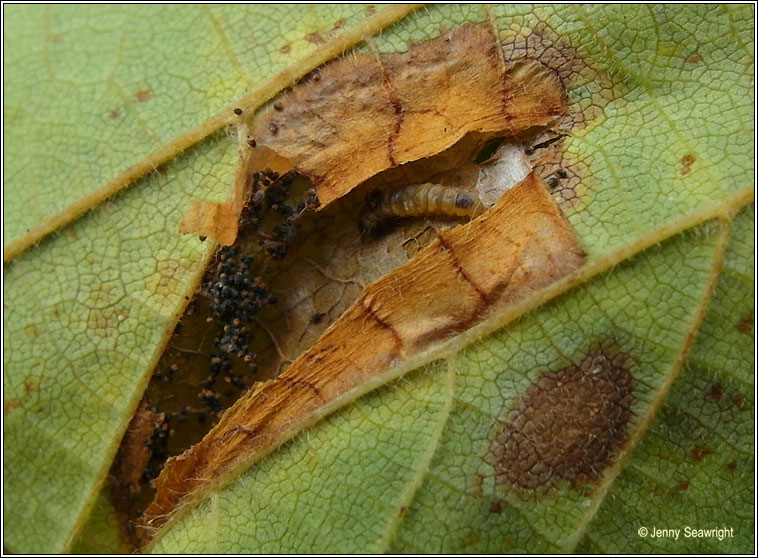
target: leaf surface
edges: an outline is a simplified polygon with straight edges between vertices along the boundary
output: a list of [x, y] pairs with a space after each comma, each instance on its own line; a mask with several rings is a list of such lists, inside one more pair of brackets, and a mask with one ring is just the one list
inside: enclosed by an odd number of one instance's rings
[[[541, 56], [552, 48], [578, 64], [566, 86], [572, 106], [582, 117], [558, 155], [572, 177], [556, 193], [588, 256], [581, 285], [537, 293], [526, 316], [504, 315], [419, 369], [350, 402], [236, 478], [227, 479], [160, 533], [153, 550], [168, 552], [416, 552], [693, 551], [748, 551], [751, 541], [752, 401], [752, 207], [737, 218], [720, 277], [718, 273], [732, 212], [750, 203], [753, 183], [752, 8], [747, 6], [443, 6], [419, 10], [371, 40], [378, 53], [405, 51], [407, 41], [422, 41], [468, 21], [490, 27], [505, 45]], [[6, 266], [4, 296], [5, 525], [8, 548], [21, 553], [68, 549], [90, 513], [119, 441], [158, 358], [211, 254], [211, 246], [174, 232], [189, 198], [223, 201], [237, 162], [237, 140], [221, 131]], [[271, 24], [263, 7], [158, 7], [146, 26], [143, 12], [128, 7], [95, 7], [90, 18], [78, 20], [61, 8], [15, 7], [5, 22], [6, 65], [5, 138], [12, 147], [6, 158], [5, 245], [202, 123], [247, 91], [316, 47], [304, 37], [328, 33], [339, 19], [348, 27], [364, 17], [363, 7], [311, 7], [307, 18], [270, 15], [286, 27]], [[532, 396], [594, 363], [607, 372], [598, 380], [569, 391], [571, 404], [552, 410], [584, 432], [608, 432], [577, 411], [587, 395], [620, 394], [623, 413], [603, 416], [622, 431], [591, 456], [536, 461], [545, 471], [534, 480], [529, 466], [503, 464], [518, 417], [540, 408]], [[725, 520], [715, 502], [726, 499], [738, 536], [723, 542], [640, 539], [638, 526], [671, 517], [701, 529]], [[191, 42], [178, 30], [195, 29]]]

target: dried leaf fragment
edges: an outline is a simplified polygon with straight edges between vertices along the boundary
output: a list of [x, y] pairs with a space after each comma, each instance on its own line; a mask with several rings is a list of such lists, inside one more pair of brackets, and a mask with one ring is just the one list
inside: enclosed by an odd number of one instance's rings
[[313, 180], [323, 207], [345, 194], [358, 184], [384, 170], [438, 153], [460, 140], [466, 133], [474, 131], [516, 136], [532, 128], [547, 126], [566, 112], [566, 94], [558, 75], [537, 61], [529, 60], [504, 61], [500, 44], [488, 29], [467, 23], [437, 38], [412, 47], [407, 53], [386, 55], [359, 54], [338, 59], [282, 95], [253, 119], [248, 135], [292, 161], [295, 169]]
[[532, 174], [507, 193], [494, 208], [468, 224], [443, 233], [407, 264], [367, 287], [356, 303], [302, 356], [281, 376], [246, 393], [203, 440], [178, 457], [170, 459], [156, 482], [158, 494], [144, 516], [146, 533], [162, 525], [177, 507], [192, 501], [206, 487], [236, 473], [344, 403], [388, 379], [409, 359], [420, 358], [446, 341], [581, 266], [586, 256], [539, 176]]

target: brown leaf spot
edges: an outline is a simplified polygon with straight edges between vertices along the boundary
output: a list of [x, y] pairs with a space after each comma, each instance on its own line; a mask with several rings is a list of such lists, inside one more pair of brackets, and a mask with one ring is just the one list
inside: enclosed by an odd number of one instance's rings
[[37, 324], [31, 323], [24, 327], [25, 334], [26, 333], [30, 338], [34, 338], [38, 336], [38, 333], [36, 325]]
[[24, 389], [27, 394], [38, 393], [40, 392], [42, 380], [42, 377], [37, 375], [29, 375], [24, 381]]
[[741, 319], [736, 326], [739, 331], [743, 333], [749, 334], [753, 332], [755, 323], [754, 311], [751, 311]]
[[681, 162], [682, 166], [681, 171], [681, 175], [684, 176], [690, 173], [692, 165], [695, 161], [694, 155], [689, 154], [682, 157]]
[[690, 485], [689, 481], [683, 481], [685, 480], [678, 482], [676, 486], [676, 489], [680, 491], [687, 491]]
[[21, 403], [14, 399], [4, 399], [4, 416], [8, 415], [16, 409], [21, 407]]
[[341, 18], [334, 23], [333, 30], [337, 30], [341, 28], [346, 24], [346, 20], [343, 18]]
[[499, 514], [503, 511], [504, 507], [502, 502], [498, 500], [492, 503], [489, 510], [489, 513], [494, 514]]
[[505, 424], [498, 427], [491, 449], [496, 485], [509, 485], [530, 491], [552, 486], [563, 480], [574, 484], [597, 481], [612, 462], [627, 439], [627, 424], [631, 416], [634, 401], [632, 376], [626, 366], [627, 356], [615, 349], [597, 349], [592, 351], [577, 364], [542, 373], [514, 404]]
[[725, 468], [730, 471], [734, 471], [737, 467], [737, 463], [734, 459], [733, 461], [731, 461], [725, 465]]
[[135, 92], [134, 96], [137, 102], [145, 102], [153, 98], [153, 94], [151, 90], [146, 89]]
[[721, 385], [717, 383], [711, 384], [711, 386], [705, 397], [712, 401], [717, 401], [721, 399], [723, 395], [723, 389]]
[[707, 456], [715, 453], [715, 450], [711, 447], [707, 445], [701, 445], [699, 446], [695, 446], [691, 451], [691, 456], [694, 461], [700, 462]]
[[702, 59], [700, 55], [696, 53], [694, 53], [685, 58], [685, 62], [692, 63], [697, 63], [701, 61]]
[[288, 43], [287, 45], [282, 46], [279, 50], [280, 53], [285, 54], [289, 54], [291, 51], [291, 47]]
[[305, 40], [311, 43], [319, 45], [324, 44], [324, 40], [319, 34], [314, 32], [315, 33], [309, 33], [305, 36]]
[[116, 110], [114, 110], [109, 113], [109, 118], [114, 119], [116, 119], [120, 118], [121, 114], [120, 111]]

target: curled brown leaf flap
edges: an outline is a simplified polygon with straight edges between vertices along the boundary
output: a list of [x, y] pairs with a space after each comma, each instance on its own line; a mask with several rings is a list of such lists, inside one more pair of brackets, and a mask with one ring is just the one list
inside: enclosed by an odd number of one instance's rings
[[250, 169], [264, 169], [268, 168], [282, 174], [291, 170], [292, 165], [288, 160], [281, 157], [275, 152], [265, 147], [261, 147], [254, 149], [248, 147], [242, 150], [234, 181], [234, 185], [229, 197], [229, 201], [225, 203], [216, 203], [208, 201], [191, 200], [190, 205], [179, 226], [179, 232], [183, 234], [196, 234], [212, 238], [222, 245], [229, 245], [233, 244], [237, 236], [240, 217], [243, 207], [251, 195], [252, 187], [252, 175]]
[[252, 120], [249, 135], [293, 162], [295, 169], [312, 179], [317, 189], [322, 208], [380, 171], [435, 154], [451, 146], [469, 132], [496, 132], [514, 136], [531, 128], [549, 125], [566, 111], [566, 95], [560, 79], [552, 70], [533, 60], [504, 61], [500, 44], [488, 29], [467, 23], [437, 38], [414, 46], [407, 53], [386, 55], [358, 54], [340, 58], [313, 73], [309, 78], [281, 96]]
[[410, 262], [366, 288], [356, 303], [302, 356], [278, 378], [250, 390], [227, 411], [218, 425], [200, 442], [180, 456], [169, 460], [156, 482], [157, 496], [144, 515], [146, 533], [163, 524], [176, 507], [193, 499], [205, 487], [232, 476], [342, 404], [390, 377], [389, 371], [511, 305], [582, 265], [586, 255], [539, 177], [532, 173], [506, 194], [491, 210], [467, 225], [443, 232]]

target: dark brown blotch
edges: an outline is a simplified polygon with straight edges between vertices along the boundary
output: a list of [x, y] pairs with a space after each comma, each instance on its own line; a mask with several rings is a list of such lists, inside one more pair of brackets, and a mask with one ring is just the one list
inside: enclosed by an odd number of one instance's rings
[[701, 445], [693, 447], [691, 451], [691, 456], [694, 461], [699, 462], [703, 461], [706, 457], [715, 453], [715, 451], [711, 446], [705, 445]]
[[489, 511], [492, 514], [500, 514], [503, 510], [504, 509], [503, 504], [501, 501], [497, 500], [497, 501], [492, 502]]
[[508, 485], [531, 491], [550, 487], [565, 479], [573, 485], [597, 481], [605, 469], [612, 463], [627, 440], [627, 425], [632, 414], [634, 382], [627, 366], [628, 356], [614, 349], [596, 349], [587, 354], [579, 363], [541, 374], [514, 404], [505, 423], [499, 429], [492, 442], [491, 451], [497, 485]]
[[755, 322], [754, 311], [751, 311], [743, 317], [737, 324], [737, 328], [740, 332], [749, 334], [753, 331]]
[[706, 399], [713, 401], [717, 401], [721, 399], [723, 395], [723, 389], [721, 385], [717, 383], [713, 383], [706, 394]]

